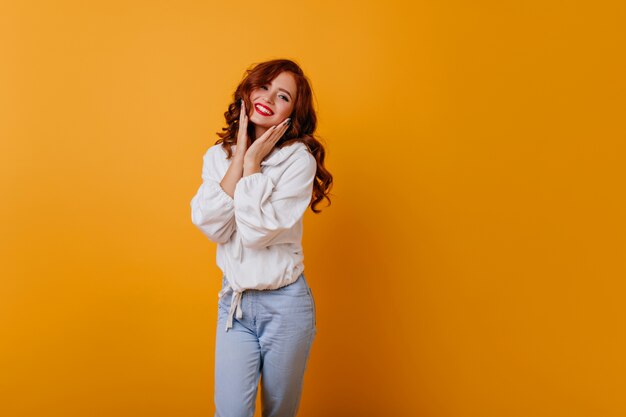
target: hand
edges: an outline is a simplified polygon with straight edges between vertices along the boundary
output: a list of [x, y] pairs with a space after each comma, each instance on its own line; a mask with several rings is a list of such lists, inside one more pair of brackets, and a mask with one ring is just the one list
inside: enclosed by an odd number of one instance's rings
[[277, 142], [283, 135], [288, 128], [290, 123], [290, 118], [287, 118], [281, 123], [270, 128], [260, 137], [254, 141], [245, 154], [244, 161], [244, 165], [247, 164], [259, 165], [264, 158], [271, 152]]
[[241, 105], [239, 121], [238, 134], [235, 152], [235, 156], [241, 159], [243, 159], [250, 142], [250, 139], [247, 132], [248, 121], [248, 117], [247, 112], [245, 106], [245, 100], [241, 98]]

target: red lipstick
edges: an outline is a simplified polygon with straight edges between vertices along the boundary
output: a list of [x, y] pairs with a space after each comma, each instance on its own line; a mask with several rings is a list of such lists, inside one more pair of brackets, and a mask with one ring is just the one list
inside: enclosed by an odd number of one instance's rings
[[[270, 116], [274, 114], [273, 111], [266, 106], [263, 105], [259, 103], [257, 103], [254, 105], [256, 112], [264, 116]], [[269, 113], [265, 113], [257, 108], [260, 107], [267, 111]]]

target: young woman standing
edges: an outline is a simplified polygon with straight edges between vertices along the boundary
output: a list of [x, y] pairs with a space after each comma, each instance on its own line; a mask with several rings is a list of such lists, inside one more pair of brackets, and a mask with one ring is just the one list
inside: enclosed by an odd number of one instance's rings
[[304, 274], [302, 242], [302, 219], [307, 208], [318, 214], [316, 207], [327, 196], [332, 184], [332, 176], [324, 166], [325, 149], [314, 136], [317, 119], [313, 108], [311, 87], [301, 68], [292, 60], [278, 59], [261, 63], [250, 69], [234, 93], [234, 99], [225, 115], [227, 125], [214, 145], [205, 152], [202, 173], [202, 184], [191, 201], [192, 222], [212, 241], [217, 243], [216, 263], [223, 273], [221, 290], [219, 294], [215, 360], [215, 417], [253, 417], [258, 384], [261, 377], [262, 417], [294, 417], [299, 407], [303, 378], [316, 330], [315, 300]]

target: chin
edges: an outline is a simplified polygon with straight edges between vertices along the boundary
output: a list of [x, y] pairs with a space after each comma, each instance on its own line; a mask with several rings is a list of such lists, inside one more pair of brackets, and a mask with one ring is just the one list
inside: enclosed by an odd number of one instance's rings
[[254, 125], [266, 128], [269, 128], [273, 126], [274, 125], [270, 122], [264, 121], [260, 122], [252, 121], [254, 124]]

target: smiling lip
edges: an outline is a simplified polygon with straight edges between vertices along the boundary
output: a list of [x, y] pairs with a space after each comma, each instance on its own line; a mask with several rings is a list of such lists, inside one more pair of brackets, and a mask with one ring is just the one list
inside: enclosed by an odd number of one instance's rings
[[[269, 116], [273, 115], [273, 113], [271, 109], [267, 108], [267, 107], [257, 103], [254, 107], [257, 112], [258, 113], [264, 116]], [[266, 110], [270, 112], [270, 114], [267, 114], [260, 111], [257, 107], [261, 107]]]

